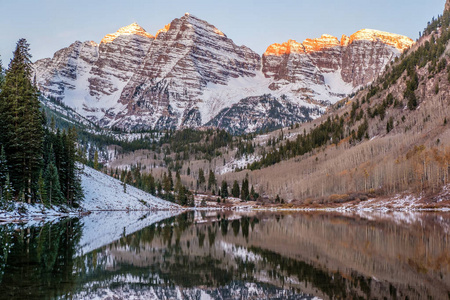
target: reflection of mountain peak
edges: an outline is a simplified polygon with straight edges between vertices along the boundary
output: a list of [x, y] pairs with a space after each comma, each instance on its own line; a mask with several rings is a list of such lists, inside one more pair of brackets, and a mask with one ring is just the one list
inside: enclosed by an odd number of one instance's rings
[[[227, 212], [209, 216], [191, 212], [155, 222], [155, 212], [94, 213], [79, 220], [65, 220], [60, 223], [36, 224], [25, 227], [0, 227], [0, 249], [6, 249], [9, 253], [6, 264], [0, 264], [0, 291], [8, 293], [19, 279], [24, 286], [42, 286], [37, 292], [26, 288], [14, 292], [14, 296], [35, 295], [40, 299], [49, 295], [61, 297], [69, 295], [75, 300], [107, 295], [118, 298], [225, 299], [250, 299], [286, 297], [296, 299], [329, 298], [391, 298], [392, 290], [403, 297], [443, 298], [447, 293], [449, 271], [446, 265], [441, 263], [448, 255], [447, 241], [450, 237], [450, 219], [447, 214], [397, 214], [378, 219], [374, 215], [354, 217], [337, 214], [283, 214], [253, 213], [249, 215]], [[94, 231], [112, 240], [87, 247]], [[105, 225], [113, 222], [124, 224], [117, 236], [110, 235]], [[67, 284], [59, 284], [62, 279], [51, 272], [56, 266]], [[27, 271], [26, 279], [20, 276]]]

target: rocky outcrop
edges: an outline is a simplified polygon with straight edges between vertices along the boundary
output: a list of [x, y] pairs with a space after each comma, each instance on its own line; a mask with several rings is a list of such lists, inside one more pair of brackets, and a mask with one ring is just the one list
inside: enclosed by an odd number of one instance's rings
[[[290, 40], [286, 43], [270, 45], [263, 56], [263, 71], [266, 77], [275, 80], [269, 89], [276, 90], [283, 86], [291, 86], [291, 91], [299, 97], [308, 97], [308, 86], [318, 84], [329, 90], [330, 94], [340, 97], [361, 86], [366, 85], [375, 79], [385, 68], [390, 61], [414, 43], [411, 39], [403, 36], [374, 30], [364, 29], [348, 37], [343, 35], [340, 42], [338, 38], [328, 35], [324, 35], [320, 38], [306, 40], [302, 43]], [[322, 100], [323, 94], [318, 97], [309, 91], [311, 99]], [[296, 84], [305, 84], [300, 90]]]
[[230, 78], [249, 77], [255, 77], [260, 67], [260, 56], [245, 46], [237, 46], [219, 30], [212, 25], [187, 13], [183, 18], [173, 20], [166, 30], [159, 31], [158, 36], [152, 44], [142, 65], [134, 74], [120, 95], [119, 102], [127, 106], [127, 109], [120, 114], [113, 117], [112, 121], [122, 127], [137, 117], [151, 122], [147, 123], [158, 124], [159, 119], [171, 116], [175, 123], [170, 127], [187, 126], [202, 126], [200, 117], [191, 117], [199, 115], [199, 107], [209, 99], [204, 99], [203, 95], [208, 85], [217, 85], [226, 86]]
[[447, 0], [445, 6], [445, 11], [450, 11], [450, 0]]
[[77, 41], [66, 48], [60, 50], [55, 53], [52, 59], [47, 58], [37, 61], [34, 65], [35, 73], [37, 80], [38, 86], [43, 94], [47, 96], [50, 96], [56, 99], [61, 100], [65, 97], [68, 90], [74, 90], [76, 87], [76, 82], [78, 81], [90, 71], [91, 67], [98, 58], [98, 45], [93, 42], [81, 42]]
[[220, 113], [205, 125], [210, 126], [227, 129], [231, 134], [241, 134], [255, 132], [260, 132], [266, 130], [271, 130], [288, 126], [291, 124], [300, 123], [312, 120], [314, 118], [320, 116], [321, 112], [319, 108], [308, 108], [304, 106], [300, 106], [292, 103], [284, 97], [276, 98], [269, 95], [245, 98], [228, 108], [223, 109]]
[[[413, 42], [409, 38], [372, 30], [362, 30], [348, 37], [344, 35], [340, 40], [328, 34], [316, 39], [308, 39], [301, 43], [291, 40], [285, 43], [270, 45], [262, 57], [247, 47], [237, 45], [222, 32], [209, 23], [189, 14], [179, 17], [152, 35], [134, 23], [104, 37], [99, 44], [92, 42], [77, 42], [55, 53], [54, 58], [39, 60], [34, 64], [38, 87], [44, 96], [56, 98], [82, 115], [104, 127], [116, 126], [128, 129], [198, 127], [206, 124], [224, 127], [232, 131], [249, 132], [243, 126], [248, 125], [251, 130], [303, 121], [309, 118], [300, 108], [323, 110], [323, 105], [333, 103], [346, 96], [362, 85], [368, 84], [385, 68], [386, 64]], [[260, 119], [254, 127], [249, 120], [245, 120], [245, 115]], [[258, 112], [252, 111], [252, 105], [266, 107]], [[274, 100], [266, 101], [265, 94], [271, 94]], [[235, 111], [243, 112], [241, 117], [236, 117]], [[226, 122], [218, 122], [218, 118], [230, 120]], [[274, 110], [278, 113], [270, 115]], [[266, 110], [266, 118], [262, 112]]]

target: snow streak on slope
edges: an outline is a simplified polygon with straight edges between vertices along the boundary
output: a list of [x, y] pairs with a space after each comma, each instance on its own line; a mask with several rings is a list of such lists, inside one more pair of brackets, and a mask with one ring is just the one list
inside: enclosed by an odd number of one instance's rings
[[127, 185], [125, 194], [124, 190], [123, 183], [116, 179], [95, 170], [85, 165], [82, 176], [82, 185], [85, 195], [85, 199], [82, 204], [82, 207], [89, 211], [102, 210], [177, 210], [182, 208], [179, 205], [163, 200], [131, 186]]

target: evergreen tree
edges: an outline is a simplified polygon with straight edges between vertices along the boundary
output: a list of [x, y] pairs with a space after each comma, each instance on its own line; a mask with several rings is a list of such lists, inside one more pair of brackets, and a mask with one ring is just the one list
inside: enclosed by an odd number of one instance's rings
[[171, 185], [170, 180], [166, 173], [166, 172], [163, 173], [162, 184], [162, 188], [164, 191], [166, 195], [170, 193], [171, 189]]
[[233, 197], [235, 198], [239, 198], [240, 194], [240, 188], [238, 183], [236, 179], [233, 184], [232, 190], [231, 192]]
[[37, 188], [37, 182], [41, 168], [42, 163], [43, 139], [44, 135], [42, 115], [39, 109], [40, 108], [37, 89], [32, 83], [30, 79], [32, 71], [31, 62], [31, 56], [29, 53], [29, 45], [25, 39], [20, 39], [17, 44], [15, 51], [4, 80], [0, 94], [0, 143], [4, 145], [9, 169], [11, 183], [14, 187], [15, 198], [24, 195], [25, 200], [29, 203], [36, 200]]
[[248, 200], [249, 196], [249, 184], [247, 176], [242, 182], [241, 195], [241, 200], [246, 201]]
[[174, 188], [174, 186], [172, 174], [169, 168], [168, 173], [168, 179], [170, 186], [169, 190], [167, 190], [168, 192], [173, 190]]
[[56, 204], [63, 204], [63, 196], [61, 190], [59, 178], [58, 171], [55, 165], [55, 161], [53, 152], [51, 152], [50, 155], [49, 163], [46, 168], [44, 174], [44, 186], [45, 192], [41, 193], [41, 198], [42, 196], [47, 197], [42, 199], [42, 203], [48, 203], [49, 205]]
[[151, 193], [149, 194], [155, 195], [156, 193], [156, 187], [155, 180], [152, 174], [149, 174], [148, 177], [147, 190]]
[[415, 91], [407, 90], [406, 90], [404, 94], [405, 99], [407, 100], [407, 105], [408, 109], [413, 110], [414, 110], [418, 107], [417, 98], [414, 92]]
[[221, 194], [220, 194], [223, 199], [228, 198], [228, 186], [226, 181], [224, 180], [223, 179], [221, 186]]
[[43, 204], [47, 205], [50, 204], [46, 201], [48, 201], [47, 189], [46, 191], [45, 180], [43, 174], [43, 173], [41, 170], [38, 180], [38, 196]]
[[205, 179], [204, 172], [202, 168], [199, 169], [198, 182], [200, 186], [205, 183]]
[[215, 186], [216, 182], [215, 175], [213, 171], [211, 170], [209, 171], [208, 186], [208, 190], [211, 190], [212, 187]]
[[185, 187], [181, 185], [177, 193], [177, 201], [180, 205], [184, 205], [183, 206], [188, 204], [188, 200], [187, 191]]
[[159, 196], [163, 195], [162, 194], [162, 190], [163, 190], [161, 182], [158, 180], [156, 186], [157, 191]]
[[175, 189], [176, 192], [177, 190], [177, 194], [179, 192], [182, 186], [181, 181], [181, 179], [179, 171], [177, 171], [176, 174]]
[[[62, 193], [61, 192], [59, 179], [57, 170], [53, 162], [52, 162], [48, 165], [44, 178], [44, 182], [46, 189], [46, 195], [48, 198], [48, 202], [50, 205], [55, 204], [61, 204], [63, 201]], [[43, 199], [43, 202], [46, 203], [46, 199]]]
[[280, 203], [281, 201], [279, 195], [277, 194], [275, 201], [275, 203]]
[[250, 197], [252, 200], [256, 200], [258, 197], [256, 196], [258, 196], [254, 189], [253, 184], [251, 187], [250, 193]]
[[388, 134], [392, 129], [393, 129], [394, 125], [393, 117], [390, 117], [388, 121], [387, 122], [386, 130]]
[[66, 173], [64, 185], [65, 196], [68, 205], [72, 206], [79, 203], [84, 197], [81, 185], [81, 178], [80, 174], [81, 170], [77, 167], [76, 162], [77, 158], [76, 149], [76, 143], [77, 137], [75, 127], [71, 127], [68, 131], [67, 135], [63, 135], [63, 142], [65, 154], [64, 156], [65, 160], [65, 165]]

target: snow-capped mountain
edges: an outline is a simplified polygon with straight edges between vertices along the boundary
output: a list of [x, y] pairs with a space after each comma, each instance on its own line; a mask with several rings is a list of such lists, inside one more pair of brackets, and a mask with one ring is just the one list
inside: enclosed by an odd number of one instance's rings
[[[326, 104], [333, 103], [376, 78], [390, 61], [414, 42], [403, 36], [371, 30], [362, 30], [349, 37], [343, 36], [341, 41], [334, 37], [327, 35], [300, 43], [291, 40], [286, 43], [270, 45], [262, 57], [245, 46], [238, 46], [221, 31], [209, 23], [187, 13], [182, 17], [171, 22], [153, 36], [135, 23], [120, 29], [115, 33], [106, 35], [99, 44], [92, 42], [77, 42], [55, 53], [54, 57], [37, 61], [34, 66], [38, 86], [44, 96], [55, 98], [87, 118], [105, 127], [115, 126], [129, 129], [197, 127], [208, 125], [217, 126], [235, 132], [248, 132], [267, 127], [309, 120], [316, 115], [307, 112], [319, 112]], [[251, 116], [254, 120], [249, 120], [244, 116]], [[270, 118], [265, 118], [271, 110]]]

